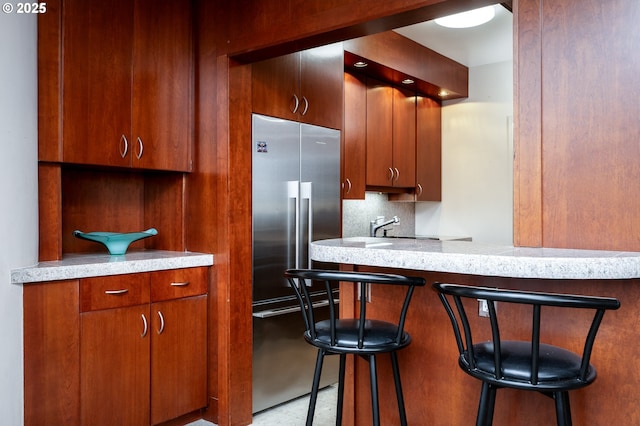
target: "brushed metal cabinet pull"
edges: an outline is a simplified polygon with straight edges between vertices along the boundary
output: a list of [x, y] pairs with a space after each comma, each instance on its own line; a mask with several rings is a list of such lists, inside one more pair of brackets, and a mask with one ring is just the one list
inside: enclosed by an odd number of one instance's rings
[[141, 335], [141, 339], [142, 338], [146, 337], [148, 330], [148, 323], [146, 318], [144, 314], [141, 314], [141, 316], [143, 323], [143, 331]]
[[348, 194], [349, 194], [352, 188], [352, 184], [349, 178], [346, 178], [347, 188], [345, 193]]
[[395, 177], [396, 178], [393, 180], [397, 182], [399, 178], [400, 173], [398, 169], [396, 168], [394, 168], [395, 173]]
[[419, 182], [417, 185], [418, 193], [417, 191], [417, 196], [421, 196], [423, 192], [423, 188], [421, 184]]
[[389, 180], [392, 181], [393, 181], [394, 175], [394, 171], [390, 166], [388, 169], [390, 173], [389, 176]]
[[125, 135], [123, 133], [121, 136], [120, 150], [120, 154], [122, 158], [125, 158], [126, 154], [127, 156], [128, 148], [128, 141]]
[[118, 290], [105, 290], [105, 294], [110, 295], [119, 295], [128, 293], [129, 290], [127, 289], [122, 289]]
[[300, 104], [298, 96], [295, 94], [293, 94], [293, 99], [295, 103], [293, 109], [292, 108], [292, 113], [297, 113], [298, 109]]
[[137, 137], [138, 147], [139, 148], [137, 154], [136, 152], [136, 157], [139, 161], [140, 160], [143, 154], [144, 149], [144, 145], [143, 142], [140, 137]]
[[301, 113], [301, 115], [305, 116], [307, 112], [309, 107], [309, 103], [308, 99], [304, 96], [302, 96], [302, 100], [303, 100], [305, 104], [304, 108]]
[[159, 336], [164, 331], [165, 323], [163, 315], [160, 310], [157, 313], [159, 317], [160, 321], [160, 327], [157, 333]]
[[187, 286], [191, 283], [188, 281], [184, 282], [173, 282], [169, 285], [176, 287], [182, 287]]

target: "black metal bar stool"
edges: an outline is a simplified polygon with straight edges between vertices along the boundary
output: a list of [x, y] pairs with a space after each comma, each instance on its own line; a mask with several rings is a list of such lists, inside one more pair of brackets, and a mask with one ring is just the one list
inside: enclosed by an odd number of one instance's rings
[[[572, 425], [568, 391], [587, 386], [596, 379], [596, 370], [590, 361], [594, 341], [605, 311], [619, 309], [620, 302], [614, 298], [508, 290], [491, 288], [435, 283], [434, 287], [450, 318], [459, 352], [458, 363], [464, 372], [482, 381], [482, 386], [476, 425], [485, 426], [492, 424], [496, 390], [502, 387], [536, 391], [553, 398], [555, 402], [557, 425]], [[541, 342], [541, 323], [542, 307], [576, 308], [594, 310], [594, 315], [583, 348], [582, 356], [565, 349]], [[501, 340], [496, 302], [530, 305], [532, 314], [531, 339], [527, 341]], [[487, 300], [492, 340], [474, 344], [468, 317], [463, 302], [465, 298], [472, 299], [477, 310], [477, 300]]]
[[[415, 287], [425, 285], [424, 279], [416, 277], [407, 277], [399, 275], [321, 270], [286, 270], [285, 275], [296, 294], [302, 310], [305, 326], [304, 338], [310, 344], [318, 348], [318, 353], [306, 424], [312, 426], [324, 355], [340, 354], [339, 380], [336, 425], [341, 425], [342, 417], [346, 354], [352, 354], [360, 356], [369, 362], [373, 422], [376, 426], [380, 424], [376, 363], [376, 355], [383, 353], [390, 354], [401, 424], [406, 426], [406, 417], [396, 351], [410, 344], [412, 337], [403, 329], [409, 304]], [[359, 318], [338, 318], [337, 301], [333, 295], [332, 290], [340, 281], [358, 283], [361, 296], [367, 294], [367, 286], [379, 284], [406, 286], [407, 290], [398, 321], [394, 323], [367, 318], [366, 313], [366, 297], [361, 297], [359, 305]], [[329, 319], [318, 321], [308, 289], [312, 281], [323, 281], [329, 305]]]

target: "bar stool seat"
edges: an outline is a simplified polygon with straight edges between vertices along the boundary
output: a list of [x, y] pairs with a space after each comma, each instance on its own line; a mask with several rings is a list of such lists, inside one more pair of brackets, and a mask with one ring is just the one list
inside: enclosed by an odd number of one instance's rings
[[[398, 363], [396, 352], [410, 344], [411, 336], [403, 329], [410, 301], [415, 287], [425, 285], [424, 279], [417, 277], [406, 277], [402, 275], [305, 269], [290, 269], [284, 273], [295, 293], [302, 311], [305, 327], [304, 338], [310, 344], [318, 348], [318, 353], [306, 422], [307, 426], [312, 426], [324, 355], [340, 355], [339, 378], [336, 425], [341, 425], [342, 417], [346, 354], [358, 355], [369, 362], [373, 425], [378, 426], [380, 422], [376, 362], [376, 354], [390, 353], [401, 426], [407, 424]], [[332, 290], [340, 282], [357, 283], [360, 295], [367, 294], [367, 286], [381, 284], [403, 286], [407, 288], [404, 300], [397, 323], [367, 318], [365, 297], [360, 298], [358, 318], [339, 318], [335, 299]], [[324, 289], [329, 305], [329, 319], [317, 321], [318, 316], [309, 289], [312, 281], [324, 282]]]
[[[511, 290], [450, 284], [434, 283], [434, 287], [451, 321], [459, 353], [458, 363], [464, 372], [482, 381], [482, 386], [476, 421], [476, 426], [487, 426], [492, 424], [494, 411], [496, 390], [500, 388], [511, 388], [538, 392], [555, 399], [556, 421], [559, 426], [568, 426], [572, 424], [568, 391], [588, 386], [595, 380], [597, 375], [595, 367], [589, 363], [596, 335], [606, 310], [617, 310], [621, 304], [614, 298]], [[594, 315], [583, 345], [582, 356], [558, 346], [541, 342], [541, 319], [543, 307], [568, 308], [594, 311]], [[531, 309], [531, 340], [502, 340], [498, 310], [495, 303], [529, 305]], [[491, 332], [491, 341], [476, 342], [472, 335], [472, 327], [462, 299], [469, 299], [468, 304], [477, 308], [477, 300], [486, 300], [489, 314], [487, 325]]]
[[[582, 358], [573, 352], [552, 345], [540, 344], [538, 371], [538, 388], [551, 390], [561, 386], [570, 386], [570, 382], [580, 375]], [[529, 342], [513, 341], [506, 341], [501, 344], [501, 380], [508, 380], [512, 382], [512, 387], [518, 387], [518, 382], [522, 382], [522, 388], [528, 389], [531, 385], [529, 370], [521, 366], [530, 364], [531, 358], [531, 346]], [[476, 358], [476, 369], [472, 368], [467, 354], [460, 358], [462, 368], [468, 371], [473, 376], [483, 380], [499, 382], [493, 378], [497, 376], [495, 369], [495, 357], [493, 344], [485, 342], [474, 345], [474, 351]], [[592, 365], [583, 382], [576, 386], [592, 382], [596, 376], [596, 369]], [[567, 383], [561, 385], [562, 381]], [[549, 386], [545, 384], [551, 382]]]

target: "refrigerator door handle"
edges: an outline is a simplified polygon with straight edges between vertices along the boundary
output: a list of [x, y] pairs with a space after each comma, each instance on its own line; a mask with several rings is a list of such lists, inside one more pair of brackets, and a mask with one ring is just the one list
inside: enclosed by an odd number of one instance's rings
[[311, 261], [309, 245], [312, 241], [313, 233], [313, 205], [312, 182], [301, 182], [300, 195], [301, 200], [308, 200], [307, 210], [306, 235], [306, 241], [300, 241], [300, 252], [304, 248], [305, 253], [306, 255], [304, 261], [307, 263], [302, 268], [311, 268]]
[[[269, 318], [277, 316], [284, 315], [300, 311], [301, 309], [299, 305], [294, 305], [286, 307], [273, 309], [264, 310], [252, 313], [253, 317], [262, 319]], [[318, 301], [313, 303], [312, 306], [316, 308], [324, 307], [329, 305], [329, 299]], [[334, 298], [334, 303], [338, 304], [339, 300]]]
[[[288, 214], [289, 218], [288, 223], [289, 230], [287, 238], [288, 238], [288, 250], [287, 268], [299, 268], [300, 262], [300, 250], [299, 246], [300, 242], [300, 220], [299, 216], [300, 204], [300, 181], [287, 181], [288, 186], [287, 188], [289, 200], [294, 200], [293, 210], [291, 207], [291, 203], [288, 204]], [[291, 252], [291, 248], [293, 245], [293, 252]]]

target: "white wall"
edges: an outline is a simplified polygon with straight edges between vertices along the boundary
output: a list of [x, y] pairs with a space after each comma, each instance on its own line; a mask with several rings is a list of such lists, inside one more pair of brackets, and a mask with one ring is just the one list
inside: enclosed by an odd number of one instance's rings
[[36, 64], [37, 54], [36, 15], [18, 15], [14, 12], [9, 14], [0, 11], [0, 197], [3, 201], [0, 212], [0, 424], [10, 426], [23, 424], [22, 286], [10, 284], [10, 269], [36, 264], [38, 242], [37, 223], [37, 79]]
[[445, 102], [442, 109], [442, 202], [417, 203], [415, 212], [416, 234], [425, 235], [471, 236], [475, 242], [513, 244], [513, 146], [511, 125], [513, 113], [513, 63], [509, 61], [469, 68], [469, 97], [463, 100]]

